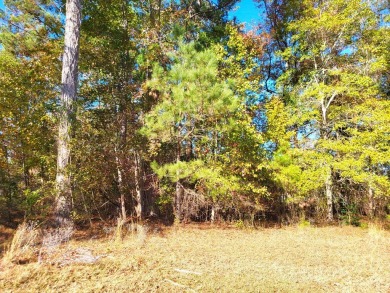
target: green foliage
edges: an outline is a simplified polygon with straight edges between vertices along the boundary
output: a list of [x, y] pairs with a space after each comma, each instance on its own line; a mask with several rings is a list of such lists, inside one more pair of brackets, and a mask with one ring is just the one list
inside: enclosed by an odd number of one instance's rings
[[195, 136], [198, 137], [197, 142], [200, 147], [207, 144], [211, 139], [207, 131], [210, 125], [223, 129], [226, 126], [222, 122], [227, 114], [231, 113], [237, 109], [239, 104], [239, 100], [233, 96], [233, 93], [226, 82], [218, 81], [218, 64], [214, 53], [210, 50], [206, 50], [202, 52], [197, 52], [195, 48], [195, 43], [187, 45], [181, 45], [178, 55], [171, 55], [175, 63], [166, 75], [162, 68], [155, 67], [152, 79], [148, 82], [147, 86], [158, 91], [162, 94], [162, 100], [156, 106], [146, 117], [146, 123], [147, 127], [144, 131], [152, 140], [158, 137], [160, 142], [176, 141], [180, 142]]
[[55, 134], [55, 120], [54, 116], [57, 91], [56, 87], [60, 82], [58, 78], [60, 62], [58, 58], [61, 48], [60, 41], [52, 36], [61, 33], [60, 22], [52, 1], [6, 1], [7, 8], [1, 17], [0, 36], [0, 100], [0, 142], [1, 146], [0, 157], [1, 180], [0, 193], [6, 204], [0, 208], [8, 211], [8, 220], [12, 220], [11, 216], [17, 212], [30, 216], [35, 216], [35, 212], [41, 212], [35, 208], [40, 198], [48, 194], [55, 172], [54, 148]]
[[25, 203], [25, 209], [29, 211], [33, 210], [32, 209], [38, 202], [42, 197], [40, 190], [31, 191], [30, 189], [26, 189], [25, 191], [24, 189]]
[[168, 178], [172, 183], [185, 179], [190, 183], [195, 185], [195, 190], [201, 194], [207, 195], [207, 197], [211, 198], [215, 201], [221, 197], [231, 195], [232, 192], [239, 190], [238, 178], [228, 174], [219, 166], [207, 164], [203, 161], [198, 159], [193, 161], [187, 162], [180, 161], [175, 163], [158, 166], [155, 162], [152, 166], [153, 169], [160, 178]]
[[390, 182], [384, 171], [385, 167], [389, 162], [390, 152], [387, 130], [389, 129], [390, 121], [390, 102], [386, 100], [370, 99], [361, 104], [351, 109], [345, 110], [346, 115], [350, 116], [350, 120], [356, 127], [349, 130], [349, 137], [343, 140], [340, 144], [330, 143], [330, 147], [338, 152], [339, 156], [335, 160], [335, 168], [340, 171], [343, 176], [352, 180], [357, 183], [369, 186], [375, 189], [377, 195], [381, 195], [388, 196], [388, 190], [390, 190]]
[[348, 204], [350, 205], [346, 205], [341, 211], [340, 219], [346, 224], [358, 227], [362, 225], [361, 224], [358, 209], [356, 205], [354, 204]]
[[[376, 205], [376, 213], [383, 212], [389, 199], [390, 51], [390, 41], [388, 8], [383, 1], [365, 2], [354, 0], [263, 1], [267, 14], [259, 34], [242, 31], [242, 26], [227, 21], [226, 14], [235, 1], [219, 2], [218, 9], [208, 1], [165, 1], [137, 2], [93, 0], [83, 3], [83, 18], [80, 45], [80, 85], [72, 131], [72, 161], [69, 168], [73, 181], [74, 218], [81, 219], [86, 215], [113, 216], [120, 193], [126, 194], [126, 209], [131, 214], [136, 204], [136, 193], [140, 192], [148, 209], [155, 204], [168, 219], [172, 209], [176, 183], [208, 204], [220, 205], [227, 217], [240, 218], [250, 215], [252, 221], [260, 211], [281, 221], [294, 213], [294, 207], [313, 199], [315, 203], [304, 212], [321, 214], [325, 204], [326, 186], [330, 184], [334, 203], [341, 220], [356, 226], [362, 213], [367, 215], [367, 202]], [[7, 9], [1, 11], [0, 44], [0, 215], [9, 219], [26, 214], [46, 213], [54, 184], [57, 100], [59, 92], [63, 28], [63, 1], [19, 1], [4, 1]], [[339, 207], [338, 201], [345, 198], [348, 205]]]
[[[299, 200], [324, 188], [327, 178], [332, 174], [362, 185], [374, 189], [377, 196], [388, 194], [389, 182], [386, 169], [388, 164], [388, 139], [385, 128], [388, 128], [388, 101], [381, 97], [379, 83], [377, 77], [385, 66], [384, 53], [374, 36], [383, 32], [373, 9], [366, 2], [356, 1], [333, 0], [335, 1], [304, 1], [304, 8], [297, 17], [286, 24], [286, 31], [291, 35], [291, 44], [278, 54], [286, 64], [296, 64], [285, 70], [278, 80], [279, 91], [283, 94], [290, 88], [289, 101], [283, 108], [273, 99], [268, 104], [267, 115], [270, 138], [277, 146], [270, 166], [275, 172], [275, 178], [287, 193], [294, 196]], [[280, 124], [273, 122], [281, 120]]]
[[[215, 55], [212, 50], [208, 50], [197, 52], [194, 42], [186, 45], [182, 44], [176, 54], [172, 55], [174, 63], [167, 73], [160, 67], [155, 67], [154, 75], [147, 85], [160, 93], [161, 97], [160, 101], [145, 118], [145, 126], [141, 131], [152, 140], [152, 150], [164, 143], [171, 143], [177, 145], [176, 153], [178, 158], [176, 162], [159, 166], [157, 164], [151, 165], [160, 178], [169, 177], [172, 183], [184, 179], [188, 179], [190, 183], [196, 183], [208, 196], [215, 197], [220, 194], [226, 194], [230, 191], [235, 189], [235, 178], [223, 173], [223, 168], [218, 166], [218, 157], [222, 152], [221, 146], [222, 138], [227, 134], [227, 130], [231, 128], [229, 117], [239, 108], [240, 102], [229, 87], [228, 83], [219, 80], [218, 71], [218, 63]], [[190, 151], [193, 159], [186, 161], [179, 159], [187, 147]]]
[[299, 228], [307, 228], [311, 226], [310, 222], [307, 220], [306, 220], [304, 216], [300, 218], [298, 225]]
[[234, 225], [235, 225], [235, 227], [239, 229], [243, 229], [245, 228], [245, 224], [243, 220], [237, 220]]

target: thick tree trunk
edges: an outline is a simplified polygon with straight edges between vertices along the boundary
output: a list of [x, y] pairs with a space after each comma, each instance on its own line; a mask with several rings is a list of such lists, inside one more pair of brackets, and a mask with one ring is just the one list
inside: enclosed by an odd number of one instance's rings
[[55, 218], [58, 225], [62, 226], [70, 222], [71, 202], [71, 186], [70, 177], [67, 171], [67, 167], [70, 159], [70, 131], [72, 116], [72, 106], [73, 102], [76, 98], [77, 91], [78, 71], [79, 38], [80, 34], [81, 12], [81, 7], [80, 0], [67, 0], [66, 5], [65, 43], [64, 48], [62, 74], [62, 83], [61, 106], [59, 116], [58, 145], [56, 185], [57, 191], [55, 206]]
[[332, 176], [330, 171], [326, 179], [325, 186], [326, 195], [327, 205], [327, 220], [329, 221], [333, 221], [334, 217], [333, 212], [333, 200], [332, 181]]

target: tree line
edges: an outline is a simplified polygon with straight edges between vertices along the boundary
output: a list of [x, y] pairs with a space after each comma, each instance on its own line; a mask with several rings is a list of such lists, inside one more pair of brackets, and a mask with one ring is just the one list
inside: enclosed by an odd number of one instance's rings
[[22, 218], [47, 219], [54, 214], [59, 218], [80, 222], [98, 218], [119, 220], [157, 218], [168, 222], [207, 221], [274, 221], [288, 224], [303, 219], [319, 222], [344, 221], [357, 226], [360, 218], [385, 218], [390, 214], [390, 51], [389, 10], [387, 1], [329, 0], [258, 0], [259, 26], [250, 30], [227, 15], [238, 4], [236, 0], [201, 1], [115, 0], [68, 1], [50, 0], [6, 0], [0, 15], [0, 115], [0, 218], [3, 223], [12, 223]]

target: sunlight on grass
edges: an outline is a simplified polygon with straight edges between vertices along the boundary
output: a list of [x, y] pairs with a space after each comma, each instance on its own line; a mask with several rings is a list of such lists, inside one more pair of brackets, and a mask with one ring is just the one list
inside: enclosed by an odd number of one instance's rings
[[75, 255], [77, 251], [87, 252], [97, 260], [91, 263], [70, 262], [63, 265], [45, 263], [40, 265], [34, 263], [3, 268], [0, 274], [0, 291], [25, 292], [154, 292], [343, 292], [388, 292], [390, 275], [389, 263], [390, 233], [374, 226], [367, 229], [348, 227], [266, 229], [262, 230], [240, 230], [229, 228], [224, 229], [201, 226], [192, 226], [186, 228], [178, 227], [167, 229], [157, 234], [150, 230], [144, 235], [130, 234], [121, 241], [110, 238], [73, 241], [59, 248], [58, 255]]

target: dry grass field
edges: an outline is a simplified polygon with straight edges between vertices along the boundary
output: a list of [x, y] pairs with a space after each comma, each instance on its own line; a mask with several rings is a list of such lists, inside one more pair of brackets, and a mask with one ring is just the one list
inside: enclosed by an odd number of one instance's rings
[[[297, 228], [246, 230], [206, 226], [197, 226], [175, 227], [156, 231], [152, 229], [131, 234], [119, 242], [106, 237], [98, 239], [74, 240], [57, 250], [55, 255], [41, 263], [3, 265], [0, 271], [0, 292], [7, 292], [390, 292], [390, 232], [372, 227], [366, 229], [349, 227]], [[92, 263], [85, 263], [85, 259], [92, 259]]]

